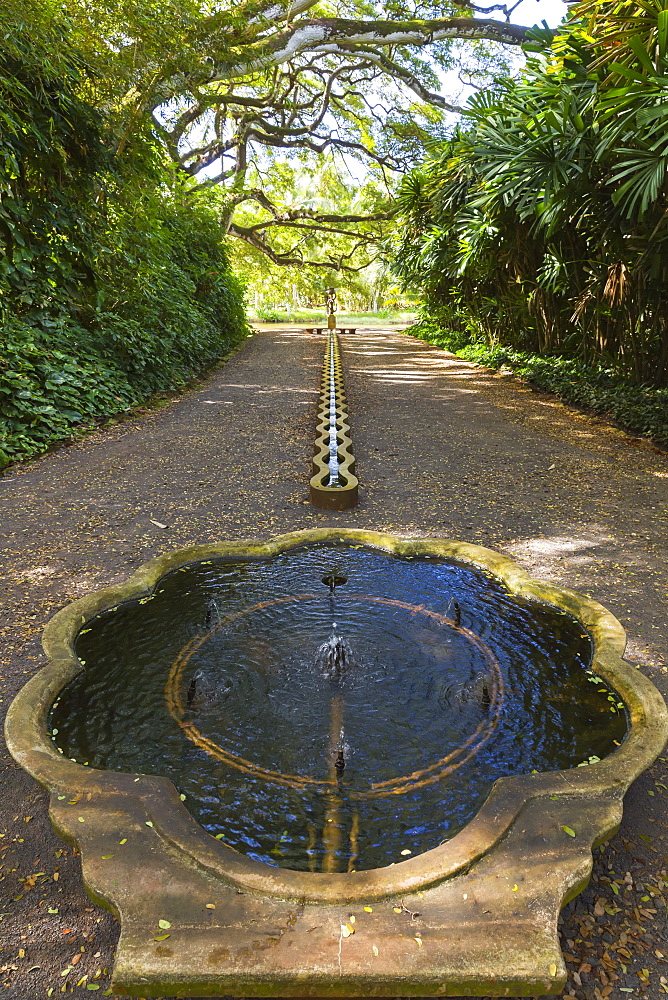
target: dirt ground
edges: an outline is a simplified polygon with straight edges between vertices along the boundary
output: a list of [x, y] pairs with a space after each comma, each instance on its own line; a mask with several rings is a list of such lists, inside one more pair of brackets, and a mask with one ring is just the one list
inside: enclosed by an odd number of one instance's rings
[[[323, 339], [298, 330], [259, 332], [217, 373], [161, 410], [133, 418], [8, 472], [0, 480], [0, 531], [3, 608], [0, 623], [0, 708], [4, 711], [24, 681], [44, 664], [39, 642], [42, 625], [58, 608], [87, 592], [126, 578], [144, 560], [178, 547], [227, 538], [266, 537], [290, 530], [331, 524], [382, 529], [405, 535], [438, 535], [474, 541], [512, 555], [535, 576], [591, 594], [618, 616], [629, 633], [627, 656], [666, 693], [668, 689], [667, 636], [668, 455], [509, 377], [489, 372], [397, 332], [365, 331], [342, 339], [345, 377], [360, 488], [360, 506], [343, 514], [321, 512], [308, 503], [308, 482]], [[83, 891], [78, 856], [50, 830], [44, 792], [12, 762], [3, 745], [0, 826], [0, 996], [26, 1000], [69, 993], [113, 996], [108, 983], [119, 926], [109, 914], [91, 903]], [[561, 931], [570, 974], [565, 995], [587, 1000], [636, 996], [657, 1000], [668, 993], [668, 769], [665, 755], [629, 790], [621, 832], [597, 854], [590, 888], [564, 909]]]

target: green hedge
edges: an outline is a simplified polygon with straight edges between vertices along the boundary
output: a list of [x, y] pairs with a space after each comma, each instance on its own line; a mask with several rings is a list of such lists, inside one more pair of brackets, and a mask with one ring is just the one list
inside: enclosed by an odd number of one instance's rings
[[247, 334], [241, 287], [230, 272], [215, 215], [204, 207], [182, 206], [163, 200], [154, 207], [150, 220], [141, 212], [117, 212], [105, 243], [97, 245], [95, 305], [87, 302], [82, 288], [76, 307], [42, 310], [7, 318], [0, 330], [0, 467], [39, 454], [54, 443], [68, 439], [76, 428], [125, 410], [160, 390], [173, 389], [207, 368]]
[[241, 288], [229, 269], [216, 201], [195, 197], [163, 161], [149, 129], [133, 137], [120, 158], [113, 117], [88, 102], [90, 69], [71, 41], [71, 26], [59, 13], [56, 1], [35, 5], [7, 0], [0, 40], [0, 467], [36, 455], [80, 428], [135, 405], [157, 391], [175, 388], [209, 367], [247, 333]]

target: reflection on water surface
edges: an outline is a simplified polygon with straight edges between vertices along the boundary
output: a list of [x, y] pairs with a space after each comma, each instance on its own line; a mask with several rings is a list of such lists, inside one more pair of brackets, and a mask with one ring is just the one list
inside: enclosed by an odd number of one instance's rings
[[446, 561], [399, 558], [357, 546], [316, 545], [263, 561], [202, 563], [166, 576], [153, 597], [121, 606], [96, 618], [77, 639], [77, 651], [86, 668], [65, 690], [50, 716], [56, 743], [68, 757], [105, 769], [167, 775], [185, 796], [185, 805], [204, 828], [237, 850], [266, 863], [302, 870], [346, 871], [383, 866], [434, 847], [460, 830], [476, 813], [496, 779], [504, 775], [567, 768], [610, 753], [626, 734], [626, 717], [615, 696], [590, 673], [591, 642], [577, 622], [561, 612], [510, 597], [501, 584], [481, 572]]

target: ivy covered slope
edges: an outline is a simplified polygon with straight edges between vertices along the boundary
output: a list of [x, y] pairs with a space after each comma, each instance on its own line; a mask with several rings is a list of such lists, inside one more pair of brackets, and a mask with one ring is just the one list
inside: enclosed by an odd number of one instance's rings
[[558, 32], [534, 31], [527, 66], [520, 79], [499, 81], [496, 91], [477, 94], [470, 100], [461, 125], [421, 168], [405, 178], [402, 195], [404, 222], [394, 267], [409, 287], [427, 284], [428, 314], [417, 333], [485, 363], [508, 365], [572, 402], [610, 414], [634, 432], [648, 435], [668, 446], [668, 103], [668, 5], [662, 0], [605, 4], [587, 0], [570, 6], [570, 20]]
[[68, 438], [75, 427], [126, 409], [158, 390], [172, 388], [209, 366], [246, 333], [241, 290], [230, 271], [214, 206], [178, 185], [148, 135], [135, 135], [120, 155], [111, 111], [101, 111], [89, 97], [91, 71], [71, 39], [69, 24], [57, 16], [56, 4], [8, 1], [4, 7], [0, 57], [0, 465], [40, 453], [51, 444]]

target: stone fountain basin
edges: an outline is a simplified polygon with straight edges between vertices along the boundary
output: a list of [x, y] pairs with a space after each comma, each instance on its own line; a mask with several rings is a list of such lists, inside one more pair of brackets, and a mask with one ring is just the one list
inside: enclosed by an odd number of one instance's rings
[[[87, 596], [62, 609], [46, 627], [43, 642], [50, 663], [26, 684], [12, 704], [6, 720], [6, 738], [13, 757], [51, 793], [50, 816], [58, 834], [81, 850], [84, 883], [90, 897], [120, 917], [121, 933], [113, 975], [113, 991], [128, 996], [531, 996], [560, 993], [567, 978], [556, 929], [559, 909], [587, 885], [592, 869], [592, 849], [615, 833], [621, 821], [623, 795], [631, 783], [659, 755], [668, 736], [668, 715], [663, 699], [652, 683], [624, 660], [625, 634], [619, 622], [598, 603], [571, 591], [535, 581], [509, 559], [486, 548], [442, 539], [404, 539], [369, 531], [324, 529], [287, 534], [264, 542], [226, 542], [177, 551], [146, 563], [125, 583]], [[313, 873], [274, 868], [237, 853], [209, 835], [187, 812], [173, 784], [166, 778], [98, 770], [72, 762], [57, 752], [47, 730], [47, 715], [58, 694], [82, 668], [73, 648], [78, 632], [96, 615], [121, 603], [149, 596], [167, 573], [207, 559], [266, 559], [299, 546], [322, 543], [362, 545], [396, 555], [441, 557], [488, 572], [516, 595], [561, 609], [579, 620], [593, 639], [593, 668], [623, 699], [629, 719], [629, 735], [615, 752], [588, 767], [500, 778], [473, 819], [447, 843], [386, 868], [342, 874]]]

